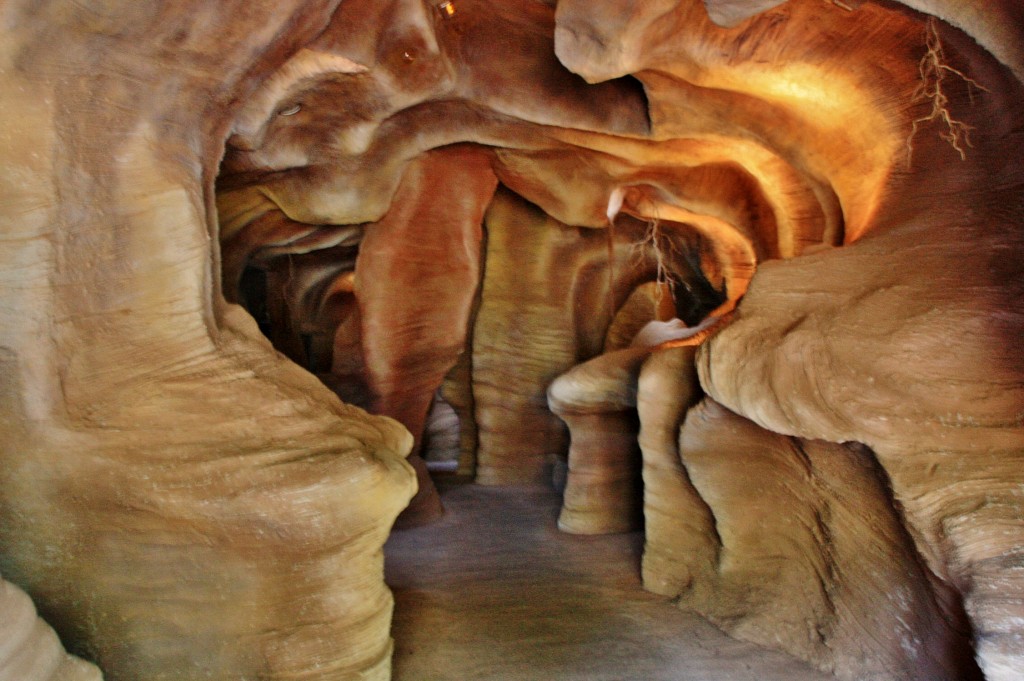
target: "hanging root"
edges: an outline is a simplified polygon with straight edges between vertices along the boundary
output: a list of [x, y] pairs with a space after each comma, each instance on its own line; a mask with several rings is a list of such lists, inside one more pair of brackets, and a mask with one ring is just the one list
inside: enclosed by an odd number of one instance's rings
[[638, 261], [647, 252], [652, 252], [655, 258], [657, 286], [655, 296], [655, 303], [656, 309], [661, 306], [662, 296], [667, 292], [670, 296], [680, 283], [668, 268], [669, 257], [679, 256], [679, 250], [664, 233], [658, 219], [654, 218], [648, 221], [647, 229], [643, 238], [633, 244], [633, 249]]
[[913, 96], [913, 102], [931, 101], [932, 107], [929, 113], [913, 121], [912, 128], [907, 140], [907, 164], [910, 165], [913, 152], [913, 140], [919, 128], [923, 125], [937, 120], [945, 124], [947, 131], [939, 136], [949, 143], [959, 154], [962, 160], [966, 160], [966, 148], [971, 147], [970, 133], [975, 128], [953, 118], [949, 110], [949, 100], [945, 90], [945, 80], [951, 76], [956, 76], [967, 84], [969, 96], [973, 99], [971, 87], [987, 92], [989, 90], [959, 70], [945, 63], [945, 56], [935, 17], [929, 17], [926, 26], [926, 41], [927, 51], [919, 62], [920, 83]]
[[[679, 282], [668, 268], [669, 257], [679, 256], [679, 250], [665, 234], [661, 228], [659, 221], [656, 217], [648, 220], [647, 229], [642, 239], [632, 245], [633, 254], [638, 262], [643, 260], [644, 255], [648, 252], [654, 252], [656, 264], [656, 277], [655, 310], [661, 309], [663, 296], [667, 293], [671, 296]], [[614, 238], [615, 218], [621, 210], [625, 200], [626, 188], [618, 187], [610, 194], [607, 208], [608, 234], [609, 291], [611, 291], [614, 274]]]

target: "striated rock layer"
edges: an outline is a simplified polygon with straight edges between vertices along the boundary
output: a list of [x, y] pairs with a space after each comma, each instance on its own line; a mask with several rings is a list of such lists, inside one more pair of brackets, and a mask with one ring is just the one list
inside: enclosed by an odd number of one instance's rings
[[[697, 356], [701, 385], [717, 401], [769, 431], [806, 440], [865, 443], [892, 493], [891, 503], [866, 491], [850, 508], [894, 508], [911, 544], [885, 549], [888, 561], [920, 564], [912, 583], [929, 584], [940, 610], [953, 624], [952, 640], [974, 639], [978, 663], [988, 679], [1012, 679], [1024, 675], [1024, 642], [1020, 629], [1024, 589], [1018, 577], [1024, 533], [1019, 495], [1024, 447], [1024, 372], [1017, 347], [1024, 332], [1021, 304], [1024, 165], [1008, 149], [1020, 147], [1024, 98], [1011, 53], [1020, 45], [1019, 9], [1012, 3], [986, 3], [991, 15], [1011, 17], [996, 28], [964, 3], [919, 3], [973, 32], [973, 37], [893, 3], [730, 3], [751, 8], [732, 29], [709, 28], [702, 3], [666, 0], [629, 12], [628, 2], [558, 3], [555, 47], [564, 63], [594, 82], [632, 72], [646, 84], [654, 137], [725, 137], [766, 193], [788, 176], [809, 190], [796, 212], [767, 193], [776, 210], [781, 259], [761, 258], [733, 320]], [[684, 430], [677, 464], [661, 456], [661, 471], [650, 471], [649, 557], [644, 558], [650, 587], [670, 593], [706, 587], [682, 557], [692, 554], [726, 601], [729, 590], [713, 532], [719, 514], [751, 494], [718, 475], [705, 478], [702, 489], [690, 489], [704, 461]], [[754, 576], [737, 579], [744, 587], [735, 612], [718, 611], [719, 595], [686, 597], [682, 601], [756, 640], [770, 640], [852, 679], [869, 673], [900, 678], [962, 678], [972, 673], [938, 656], [928, 672], [917, 671], [910, 645], [904, 651], [897, 627], [882, 627], [869, 653], [860, 649], [857, 634], [837, 634], [833, 651], [817, 659], [796, 631], [773, 639], [785, 616], [758, 618], [758, 600], [776, 598]], [[794, 253], [786, 247], [813, 234], [814, 223], [835, 247]], [[872, 600], [865, 596], [840, 616], [841, 628], [862, 619]], [[935, 651], [947, 644], [922, 622], [910, 628]], [[641, 423], [661, 432], [659, 451], [673, 455], [664, 435], [682, 415], [669, 411], [667, 425]], [[664, 486], [674, 480], [679, 489], [675, 511], [664, 499]], [[971, 632], [957, 631], [955, 612], [963, 607]], [[786, 163], [788, 172], [758, 156], [764, 151]], [[761, 473], [766, 483], [784, 474], [773, 467]], [[797, 534], [786, 541], [809, 546], [813, 538]], [[662, 198], [649, 192], [632, 209]]]
[[693, 514], [662, 515], [647, 539], [644, 578], [650, 589], [678, 598], [683, 607], [696, 610], [735, 636], [783, 649], [845, 679], [981, 679], [972, 656], [969, 625], [953, 590], [931, 575], [918, 553], [892, 498], [885, 473], [867, 448], [791, 438], [766, 431], [708, 399], [688, 412], [678, 443], [685, 475], [659, 486], [660, 508], [670, 499]]
[[[28, 592], [71, 649], [99, 662], [108, 678], [387, 678], [391, 597], [381, 581], [381, 543], [420, 483], [407, 522], [435, 517], [441, 509], [419, 454], [429, 406], [440, 385], [463, 424], [461, 469], [488, 485], [537, 481], [564, 467], [568, 438], [546, 397], [573, 428], [565, 512], [587, 531], [624, 529], [637, 505], [637, 446], [643, 462], [646, 584], [744, 637], [779, 647], [846, 678], [1013, 680], [1024, 676], [1021, 490], [1024, 486], [1024, 271], [1024, 102], [1021, 5], [1013, 0], [788, 0], [515, 0], [157, 3], [1, 2], [0, 97], [4, 126], [0, 139], [0, 571]], [[712, 337], [699, 351], [665, 345], [646, 353], [621, 349], [645, 322], [675, 316]], [[330, 389], [273, 351], [322, 376]]]
[[4, 112], [0, 172], [0, 421], [5, 443], [0, 457], [0, 571], [30, 595], [70, 649], [94, 661], [113, 680], [281, 678], [380, 679], [389, 678], [391, 595], [383, 583], [382, 544], [414, 489], [413, 472], [404, 460], [412, 439], [396, 422], [343, 405], [314, 378], [276, 355], [250, 318], [218, 295], [213, 183], [235, 105], [282, 58], [322, 30], [336, 3], [246, 2], [80, 3], [5, 2], [0, 7], [5, 33], [0, 45], [0, 103]]

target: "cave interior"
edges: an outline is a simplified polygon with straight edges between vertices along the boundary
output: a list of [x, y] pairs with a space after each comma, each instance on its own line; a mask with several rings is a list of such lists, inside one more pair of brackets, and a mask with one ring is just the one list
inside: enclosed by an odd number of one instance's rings
[[0, 0], [0, 434], [0, 681], [330, 680], [822, 681], [1020, 681], [1024, 676], [1024, 7], [1016, 0], [188, 0]]

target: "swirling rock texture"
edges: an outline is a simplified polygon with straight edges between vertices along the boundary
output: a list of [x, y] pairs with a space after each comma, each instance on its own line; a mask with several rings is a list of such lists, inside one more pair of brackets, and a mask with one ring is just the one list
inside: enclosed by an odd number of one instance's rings
[[863, 679], [917, 678], [978, 679], [970, 651], [966, 618], [954, 593], [926, 570], [893, 502], [887, 480], [871, 452], [862, 446], [803, 440], [771, 433], [707, 400], [688, 412], [678, 441], [686, 477], [661, 487], [661, 494], [673, 497], [692, 513], [662, 516], [661, 534], [649, 538], [648, 554], [661, 560], [646, 561], [644, 579], [660, 593], [679, 596], [684, 607], [693, 608], [738, 637], [777, 646], [841, 677]]
[[[416, 489], [402, 522], [424, 523], [443, 511], [421, 455], [429, 408], [439, 387], [461, 421], [461, 470], [484, 484], [540, 482], [564, 465], [570, 437], [547, 403], [549, 385], [567, 375], [555, 407], [573, 421], [572, 459], [595, 461], [592, 503], [625, 519], [638, 504], [636, 449], [642, 462], [646, 584], [740, 636], [778, 647], [847, 679], [1014, 679], [1024, 676], [1024, 366], [1017, 346], [1024, 333], [1024, 161], [1016, 151], [1024, 140], [1024, 11], [1015, 0], [514, 0], [258, 2], [5, 0], [0, 58], [0, 239], [3, 460], [0, 470], [0, 571], [28, 592], [71, 649], [97, 661], [108, 678], [387, 678], [390, 598], [381, 578], [380, 544]], [[703, 346], [622, 350], [648, 321], [674, 316], [691, 325], [728, 318]], [[606, 518], [593, 526], [608, 531], [629, 526]]]
[[[628, 348], [608, 351], [563, 373], [548, 387], [548, 404], [552, 412], [564, 421], [571, 433], [571, 444], [568, 453], [566, 485], [558, 525], [563, 531], [581, 534], [607, 534], [628, 531], [642, 526], [641, 452], [644, 442], [640, 439], [638, 415], [644, 415], [649, 428], [663, 425], [667, 419], [642, 412], [639, 401], [647, 397], [655, 410], [678, 408], [677, 399], [687, 403], [698, 393], [695, 380], [673, 386], [674, 390], [640, 390], [639, 382], [646, 363], [658, 364], [664, 356], [684, 356], [686, 363], [671, 373], [673, 378], [683, 381], [692, 376], [693, 354], [672, 352], [667, 345], [684, 343], [701, 333], [700, 327], [692, 329], [675, 320], [670, 322], [652, 321], [641, 328]], [[652, 492], [658, 485], [656, 474], [651, 482]], [[661, 351], [657, 360], [650, 357], [655, 349]], [[670, 430], [674, 439], [677, 422]]]
[[108, 679], [389, 678], [391, 595], [383, 583], [383, 542], [414, 489], [413, 472], [403, 458], [412, 446], [409, 434], [395, 422], [348, 407], [308, 374], [274, 353], [249, 316], [216, 295], [213, 180], [236, 105], [281, 57], [320, 32], [334, 8], [328, 3], [246, 2], [233, 3], [2, 3], [0, 94], [3, 109], [0, 253], [3, 283], [0, 415], [5, 442], [0, 459], [0, 571], [25, 590], [71, 650], [97, 663]]
[[[812, 63], [833, 79], [831, 88], [809, 87], [812, 77], [773, 81], [759, 96], [781, 105], [780, 115], [811, 116], [800, 123], [798, 164], [812, 164], [842, 205], [844, 247], [761, 265], [735, 321], [701, 350], [698, 361], [702, 386], [721, 403], [779, 434], [869, 444], [882, 467], [904, 521], [949, 622], [949, 589], [963, 598], [981, 668], [988, 678], [1017, 678], [1022, 668], [1020, 555], [1021, 535], [1021, 365], [1013, 344], [1021, 335], [1020, 287], [1021, 166], [1002, 150], [1020, 142], [1019, 62], [1007, 58], [1007, 69], [983, 53], [971, 39], [939, 23], [882, 4], [863, 3], [845, 20], [827, 20], [829, 9], [790, 4], [735, 28], [732, 35], [753, 48], [773, 30], [771, 64], [791, 50], [793, 69]], [[656, 76], [667, 97], [698, 84], [728, 92], [761, 90], [755, 65], [741, 88], [728, 84], [738, 65], [715, 61], [720, 54], [734, 61], [733, 54], [668, 38], [678, 31], [667, 19], [686, 15], [672, 3], [627, 17], [616, 4], [605, 5], [609, 15], [596, 20], [592, 3], [574, 13], [566, 2], [560, 56], [595, 80], [645, 68], [677, 73], [683, 84]], [[677, 567], [651, 569], [650, 585], [684, 595], [683, 601], [762, 641], [772, 627], [751, 632], [754, 606], [738, 618], [699, 593], [708, 586], [678, 548], [673, 561], [669, 537], [659, 540], [648, 526], [653, 566], [666, 562]], [[686, 475], [678, 481], [691, 528], [674, 530], [678, 543], [723, 569], [716, 552], [736, 540], [717, 535], [722, 489], [693, 490], [688, 479], [701, 464], [689, 460], [686, 428], [680, 446]], [[899, 131], [888, 163], [873, 163], [853, 182], [850, 159], [837, 150], [814, 152], [817, 125], [840, 124], [826, 135], [878, 153], [885, 147], [886, 128], [895, 121]], [[879, 42], [910, 46], [910, 25], [927, 47], [873, 61], [874, 73], [828, 65]], [[870, 94], [863, 116], [883, 115], [869, 126], [876, 138], [857, 143], [858, 124], [830, 114], [821, 95], [830, 90], [833, 103]], [[901, 678], [966, 678], [970, 670], [918, 671], [889, 664], [876, 673]], [[842, 662], [847, 650], [830, 663], [840, 675], [861, 679], [865, 665]], [[790, 39], [783, 37], [803, 10], [805, 22], [824, 31]], [[978, 31], [981, 44], [998, 43], [998, 34], [965, 19], [959, 25]], [[994, 14], [1012, 15], [1019, 28], [1019, 8], [992, 7]], [[815, 36], [828, 42], [831, 57], [815, 52]], [[761, 139], [788, 135], [781, 120]], [[885, 40], [882, 26], [899, 31], [906, 38]], [[966, 17], [962, 7], [945, 7], [945, 15]], [[600, 26], [614, 26], [615, 49]], [[742, 578], [748, 597], [758, 580]], [[869, 174], [885, 166], [884, 182]], [[951, 635], [934, 647], [950, 649]], [[957, 201], [936, 201], [943, 192]], [[848, 75], [859, 82], [839, 84]]]

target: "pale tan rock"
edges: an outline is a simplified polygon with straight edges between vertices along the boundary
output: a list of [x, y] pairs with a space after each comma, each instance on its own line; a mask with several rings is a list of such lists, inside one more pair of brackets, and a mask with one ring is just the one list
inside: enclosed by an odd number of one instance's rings
[[30, 595], [71, 648], [87, 652], [111, 680], [314, 676], [325, 679], [387, 679], [390, 668], [390, 594], [384, 584], [381, 548], [395, 517], [413, 493], [412, 472], [404, 460], [412, 439], [397, 423], [341, 404], [323, 385], [275, 353], [250, 318], [217, 294], [213, 185], [233, 104], [296, 43], [312, 39], [330, 16], [331, 3], [111, 3], [4, 3], [0, 79], [5, 131], [0, 136], [0, 272], [4, 301], [0, 308], [0, 421], [5, 443], [0, 459], [0, 570]]
[[[643, 572], [652, 591], [681, 594], [735, 631], [848, 674], [957, 676], [956, 666], [935, 652], [947, 638], [931, 615], [955, 616], [962, 599], [984, 672], [999, 681], [1023, 676], [1021, 545], [1022, 366], [1021, 261], [1021, 4], [1005, 1], [728, 3], [743, 21], [728, 29], [710, 22], [711, 0], [455, 1], [454, 14], [410, 0], [282, 2], [11, 2], [4, 3], [0, 64], [0, 423], [6, 444], [0, 462], [0, 569], [27, 589], [76, 648], [94, 650], [111, 679], [304, 675], [328, 678], [386, 677], [389, 597], [380, 579], [379, 545], [413, 490], [405, 429], [341, 404], [309, 376], [273, 353], [252, 322], [220, 297], [234, 301], [248, 269], [265, 273], [272, 342], [288, 357], [326, 376], [337, 393], [417, 425], [444, 371], [465, 429], [463, 469], [490, 483], [540, 480], [565, 454], [564, 430], [544, 404], [550, 381], [602, 353], [631, 293], [660, 276], [642, 244], [658, 226], [690, 318], [739, 305], [733, 322], [696, 356], [704, 389], [766, 431], [747, 430], [777, 467], [691, 440], [679, 453], [673, 435], [698, 392], [685, 349], [654, 355], [637, 371], [649, 544]], [[469, 144], [479, 179], [505, 184], [488, 215], [487, 267], [478, 301], [471, 293], [475, 253], [450, 282], [436, 257], [361, 312], [373, 282], [354, 275], [366, 225], [389, 220], [394, 233], [411, 238], [430, 201], [402, 187], [439, 148]], [[794, 529], [788, 569], [765, 575], [765, 540], [744, 523], [759, 482], [807, 527]], [[595, 392], [582, 381], [568, 402], [611, 408], [586, 415], [597, 452], [605, 424], [619, 452], [636, 446], [620, 389], [636, 379], [636, 367]], [[382, 319], [431, 317], [400, 292], [426, 281], [449, 299], [454, 326], [424, 324], [421, 344], [387, 337]], [[902, 622], [899, 602], [871, 609], [889, 583], [906, 589], [919, 614]], [[815, 516], [829, 509], [837, 554], [824, 556]], [[792, 437], [834, 444], [804, 443], [811, 477], [794, 475]], [[881, 556], [913, 574], [869, 574], [863, 556]], [[891, 484], [889, 500], [863, 449], [838, 442], [867, 443]], [[843, 586], [835, 616], [818, 588], [827, 582]], [[863, 528], [849, 510], [864, 507], [880, 522]], [[389, 278], [384, 250], [365, 254]], [[473, 233], [469, 219], [440, 236]], [[714, 538], [717, 518], [733, 535]], [[626, 497], [605, 492], [598, 505]]]
[[[705, 505], [701, 516], [712, 521], [701, 524], [680, 515], [671, 531], [678, 546], [703, 548], [696, 552], [660, 553], [653, 586], [664, 588], [675, 575], [680, 605], [700, 612], [735, 636], [786, 650], [845, 680], [980, 679], [971, 652], [969, 626], [950, 588], [928, 573], [890, 495], [886, 474], [866, 448], [790, 438], [764, 430], [707, 399], [689, 412], [680, 434], [679, 449], [687, 477]], [[658, 527], [648, 527], [648, 543], [663, 543]]]
[[714, 539], [714, 517], [690, 480], [679, 453], [679, 431], [687, 412], [702, 396], [694, 364], [695, 347], [679, 347], [657, 351], [650, 355], [641, 368], [637, 388], [637, 409], [640, 425], [638, 440], [642, 455], [645, 544], [642, 562], [644, 588], [656, 593], [676, 598], [695, 579], [687, 567], [717, 560], [719, 547]]
[[563, 504], [558, 523], [560, 530], [577, 534], [602, 534], [628, 531], [640, 527], [641, 516], [640, 453], [637, 442], [636, 383], [641, 365], [651, 351], [646, 346], [606, 353], [578, 366], [557, 378], [548, 389], [548, 404], [552, 412], [560, 417], [569, 429], [571, 440], [568, 455], [567, 483], [563, 495]]
[[[693, 348], [661, 348], [663, 344], [692, 336], [695, 331], [676, 319], [665, 322], [652, 321], [639, 330], [630, 347], [602, 354], [577, 366], [560, 376], [549, 386], [547, 394], [549, 408], [564, 421], [570, 432], [567, 479], [563, 495], [563, 506], [558, 523], [561, 530], [577, 534], [599, 534], [623, 532], [641, 527], [641, 500], [650, 498], [656, 507], [665, 471], [658, 470], [666, 457], [659, 441], [667, 425], [672, 438], [684, 411], [699, 393], [693, 362]], [[641, 484], [641, 451], [646, 441], [652, 451], [645, 453], [643, 476], [655, 476], [646, 483], [650, 489]], [[647, 364], [652, 364], [642, 396], [638, 384]], [[670, 514], [689, 516], [682, 508], [673, 508]], [[646, 434], [640, 432], [640, 426], [646, 423]], [[654, 358], [667, 352], [665, 359]]]
[[99, 681], [104, 677], [96, 667], [78, 658], [66, 653], [54, 631], [38, 617], [31, 599], [22, 591], [10, 583], [0, 579], [0, 635], [0, 681]]
[[[500, 190], [487, 215], [488, 252], [480, 306], [474, 328], [472, 369], [474, 406], [478, 440], [476, 478], [483, 485], [546, 480], [550, 461], [567, 446], [567, 434], [558, 418], [547, 409], [545, 391], [552, 380], [578, 362], [572, 272], [562, 270], [552, 278], [543, 262], [568, 261], [582, 246], [578, 232], [559, 226], [555, 221]], [[604, 244], [592, 244], [589, 250], [600, 255]]]

